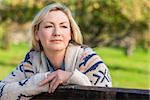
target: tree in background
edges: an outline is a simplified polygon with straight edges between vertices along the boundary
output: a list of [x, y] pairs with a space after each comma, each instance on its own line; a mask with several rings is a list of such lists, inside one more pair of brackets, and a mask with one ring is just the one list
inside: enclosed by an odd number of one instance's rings
[[0, 1], [1, 2], [0, 9], [0, 26], [0, 36], [1, 44], [2, 44], [6, 43], [7, 39], [8, 35], [9, 37], [10, 32], [7, 32], [7, 30], [12, 30], [8, 28], [10, 27], [5, 27], [6, 25], [10, 26], [12, 22], [15, 22], [19, 24], [18, 26], [20, 26], [25, 23], [31, 21], [38, 10], [45, 6], [47, 4], [54, 2], [61, 2], [70, 7], [72, 11], [74, 16], [78, 23], [84, 36], [85, 44], [87, 44], [93, 47], [98, 46], [117, 46], [124, 47], [126, 50], [126, 54], [128, 55], [132, 54], [132, 53], [136, 47], [137, 46], [141, 46], [147, 50], [150, 46], [150, 12], [149, 14], [150, 6], [150, 1], [148, 0], [122, 0], [124, 1], [116, 0], [2, 0], [4, 1]]
[[132, 53], [135, 47], [141, 44], [142, 44], [145, 49], [148, 49], [150, 45], [150, 30], [150, 24], [149, 26], [150, 19], [150, 15], [149, 11], [150, 7], [150, 2], [147, 0], [135, 0], [137, 1], [129, 0], [120, 1], [118, 0], [77, 0], [76, 5], [76, 15], [80, 26], [82, 31], [83, 32], [85, 37], [86, 43], [94, 47], [96, 46], [111, 45], [123, 46], [127, 51], [127, 55], [133, 54]]

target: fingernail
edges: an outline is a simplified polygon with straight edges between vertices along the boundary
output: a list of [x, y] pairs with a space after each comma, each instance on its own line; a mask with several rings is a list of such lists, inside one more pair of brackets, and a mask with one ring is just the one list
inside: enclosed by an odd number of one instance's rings
[[49, 93], [51, 93], [51, 89], [49, 89]]
[[52, 90], [52, 93], [54, 93], [54, 90]]
[[48, 92], [49, 93], [51, 93], [50, 89]]

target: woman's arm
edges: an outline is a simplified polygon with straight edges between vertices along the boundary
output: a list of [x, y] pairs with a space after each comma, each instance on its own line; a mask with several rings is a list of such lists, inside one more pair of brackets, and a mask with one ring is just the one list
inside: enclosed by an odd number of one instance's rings
[[44, 79], [45, 78], [44, 74], [46, 73], [38, 73], [38, 74], [33, 70], [32, 61], [32, 55], [33, 57], [31, 50], [26, 56], [24, 60], [21, 64], [17, 66], [15, 70], [10, 73], [5, 79], [0, 82], [0, 100], [27, 100], [29, 99], [34, 95], [38, 94], [42, 92], [47, 92], [48, 90], [48, 84], [41, 87], [39, 87], [39, 85], [40, 81]]
[[81, 55], [79, 59], [80, 59], [79, 68], [74, 71], [72, 76], [71, 77], [68, 82], [72, 84], [86, 85], [91, 86], [89, 85], [95, 86], [108, 87], [112, 87], [111, 77], [110, 76], [108, 68], [106, 66], [99, 56], [90, 48], [85, 48], [85, 49]]

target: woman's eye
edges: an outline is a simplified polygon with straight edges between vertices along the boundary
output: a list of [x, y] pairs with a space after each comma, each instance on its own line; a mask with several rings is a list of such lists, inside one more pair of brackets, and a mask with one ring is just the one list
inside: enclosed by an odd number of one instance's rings
[[51, 25], [47, 25], [49, 26], [45, 26], [45, 28], [50, 28], [54, 26]]
[[62, 26], [60, 27], [67, 28], [67, 26], [66, 26]]

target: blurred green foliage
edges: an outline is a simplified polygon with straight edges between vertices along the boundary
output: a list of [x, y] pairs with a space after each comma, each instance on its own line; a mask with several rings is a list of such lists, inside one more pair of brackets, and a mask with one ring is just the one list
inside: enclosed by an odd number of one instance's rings
[[21, 25], [32, 20], [35, 15], [40, 9], [48, 4], [55, 2], [59, 2], [64, 4], [68, 6], [72, 11], [72, 13], [74, 17], [78, 23], [84, 36], [84, 43], [89, 45], [93, 47], [98, 46], [118, 46], [123, 47], [128, 51], [127, 54], [134, 51], [132, 50], [138, 46], [140, 46], [147, 50], [150, 46], [150, 12], [149, 14], [150, 8], [150, 1], [148, 0], [1, 0], [0, 3], [0, 34], [0, 38], [1, 44], [7, 42], [7, 36], [9, 36], [3, 33], [7, 33], [9, 34], [10, 33], [4, 30], [8, 30], [9, 27], [5, 27], [5, 26], [9, 26], [9, 23], [14, 22], [16, 22]]

